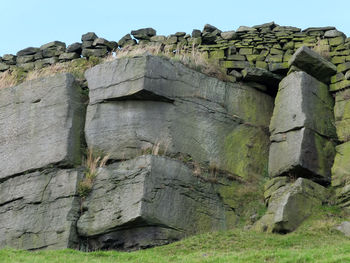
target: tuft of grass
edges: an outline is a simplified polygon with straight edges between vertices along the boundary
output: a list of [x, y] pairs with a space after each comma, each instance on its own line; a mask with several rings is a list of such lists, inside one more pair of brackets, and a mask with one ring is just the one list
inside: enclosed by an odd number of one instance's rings
[[0, 89], [10, 87], [17, 85], [25, 80], [26, 80], [27, 74], [28, 73], [21, 68], [15, 67], [12, 68], [4, 72], [0, 73]]
[[83, 180], [79, 182], [78, 188], [78, 192], [79, 194], [82, 198], [86, 198], [91, 191], [93, 186], [94, 181], [98, 173], [98, 168], [100, 168], [104, 167], [109, 158], [109, 155], [104, 155], [104, 156], [97, 154], [92, 149], [88, 149], [88, 151], [86, 159], [84, 162], [86, 169]]

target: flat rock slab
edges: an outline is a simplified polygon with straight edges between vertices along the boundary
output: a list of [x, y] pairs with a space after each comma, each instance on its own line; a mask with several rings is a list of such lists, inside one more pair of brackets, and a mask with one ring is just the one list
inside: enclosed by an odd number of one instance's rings
[[295, 52], [289, 61], [289, 66], [293, 65], [313, 76], [320, 81], [325, 83], [329, 83], [332, 75], [336, 74], [337, 70], [336, 66], [327, 60], [317, 53], [305, 46], [302, 46]]
[[58, 74], [54, 76], [38, 79], [26, 82], [14, 87], [2, 89], [0, 91], [0, 154], [1, 158], [0, 165], [0, 181], [12, 175], [58, 163], [65, 165], [73, 165], [80, 162], [80, 154], [81, 134], [83, 130], [84, 117], [85, 113], [79, 89], [74, 83], [74, 77], [69, 74]]
[[280, 176], [305, 177], [321, 183], [329, 183], [331, 179], [331, 168], [333, 163], [335, 152], [335, 143], [306, 128], [270, 136], [271, 142], [269, 157], [269, 175], [272, 177]]
[[44, 172], [36, 172], [14, 177], [0, 184], [0, 248], [9, 247], [19, 249], [27, 249], [31, 250], [42, 249], [48, 249], [79, 248], [78, 239], [75, 226], [80, 210], [80, 203], [77, 194], [77, 187], [79, 179], [82, 176], [76, 170], [53, 170]]
[[334, 122], [333, 108], [334, 106], [334, 99], [329, 93], [327, 85], [319, 81], [305, 72], [300, 71], [291, 73], [280, 82], [279, 89], [275, 102], [275, 106], [272, 118], [271, 117], [270, 130], [271, 134], [283, 133], [304, 127], [311, 129], [324, 136], [330, 138], [337, 138]]
[[350, 237], [350, 223], [349, 221], [345, 221], [343, 222], [339, 225], [334, 228], [339, 231], [345, 235], [345, 236]]
[[350, 161], [349, 163], [350, 157], [350, 142], [347, 142], [336, 146], [336, 154], [334, 159], [334, 163], [332, 167], [332, 186], [336, 187], [340, 187], [345, 186], [349, 181], [350, 183]]
[[144, 155], [132, 160], [116, 163], [100, 169], [91, 193], [83, 204], [83, 213], [77, 224], [79, 234], [85, 242], [85, 246], [90, 250], [107, 249], [118, 249], [129, 250], [165, 244], [179, 239], [187, 235], [208, 231], [225, 229], [225, 210], [222, 201], [211, 184], [203, 182], [193, 175], [192, 171], [179, 161], [158, 156]]
[[326, 188], [316, 183], [304, 178], [298, 178], [295, 182], [284, 184], [280, 184], [278, 188], [274, 191], [269, 199], [268, 208], [266, 214], [254, 225], [254, 229], [263, 232], [287, 233], [294, 231], [305, 219], [312, 214], [312, 209], [323, 204], [322, 203], [326, 201], [328, 196], [329, 196]]

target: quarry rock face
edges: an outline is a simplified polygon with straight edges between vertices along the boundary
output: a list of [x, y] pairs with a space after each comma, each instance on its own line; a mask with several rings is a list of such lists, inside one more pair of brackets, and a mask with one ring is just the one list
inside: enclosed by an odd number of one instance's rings
[[80, 150], [85, 113], [79, 88], [74, 83], [74, 77], [69, 74], [59, 74], [52, 77], [43, 78], [26, 82], [14, 87], [0, 90], [0, 154], [1, 158], [0, 167], [0, 181], [12, 175], [48, 166], [54, 164], [59, 164], [67, 166], [71, 166], [80, 163]]
[[83, 212], [77, 223], [78, 233], [82, 238], [88, 250], [111, 249], [134, 249], [165, 244], [183, 237], [191, 233], [197, 233], [215, 230], [222, 230], [226, 228], [225, 219], [225, 208], [213, 185], [209, 183], [202, 182], [195, 177], [190, 169], [179, 161], [159, 156], [145, 155], [132, 160], [113, 164], [101, 169], [94, 185], [92, 193], [83, 203]]
[[[136, 58], [127, 58], [99, 65], [87, 71], [86, 76], [90, 89], [90, 102], [88, 106], [85, 130], [87, 143], [89, 147], [98, 149], [110, 153], [112, 158], [117, 159], [131, 158], [157, 145], [165, 152], [175, 154], [179, 152], [192, 156], [195, 161], [214, 163], [217, 167], [242, 176], [249, 174], [249, 170], [239, 171], [231, 157], [237, 153], [234, 149], [241, 149], [246, 141], [242, 139], [245, 135], [239, 132], [244, 125], [245, 134], [255, 134], [258, 147], [251, 145], [256, 149], [248, 156], [244, 156], [245, 167], [249, 167], [250, 172], [261, 173], [261, 159], [267, 148], [268, 142], [268, 135], [260, 128], [268, 125], [270, 119], [273, 103], [271, 97], [247, 86], [235, 85], [223, 82], [187, 68], [181, 64], [156, 57], [147, 56]], [[256, 107], [249, 107], [247, 103], [253, 103]], [[235, 145], [230, 142], [236, 140]]]

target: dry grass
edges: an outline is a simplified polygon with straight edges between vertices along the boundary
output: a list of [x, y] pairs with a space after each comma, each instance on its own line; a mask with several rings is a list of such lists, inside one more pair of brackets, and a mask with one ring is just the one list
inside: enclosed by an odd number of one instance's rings
[[79, 195], [84, 198], [89, 194], [92, 189], [94, 181], [98, 173], [98, 168], [100, 168], [104, 167], [109, 158], [109, 155], [102, 155], [95, 153], [92, 149], [88, 149], [86, 160], [84, 161], [84, 165], [86, 168], [84, 179], [79, 183], [78, 190]]

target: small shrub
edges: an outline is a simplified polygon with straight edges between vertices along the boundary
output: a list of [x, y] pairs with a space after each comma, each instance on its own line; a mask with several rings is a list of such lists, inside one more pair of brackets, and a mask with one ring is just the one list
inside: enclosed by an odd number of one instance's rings
[[109, 158], [109, 155], [105, 155], [103, 156], [96, 153], [91, 149], [88, 149], [87, 157], [85, 161], [84, 162], [86, 169], [86, 170], [84, 174], [84, 179], [79, 183], [78, 188], [78, 192], [81, 197], [84, 198], [88, 196], [92, 189], [94, 181], [98, 173], [98, 168], [104, 167]]

